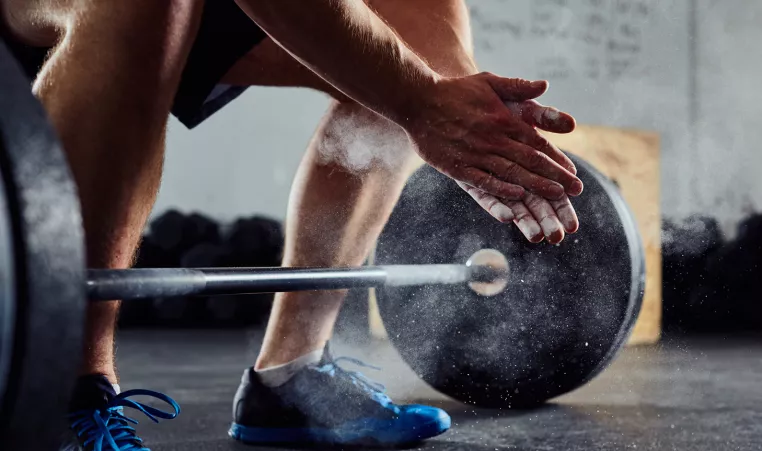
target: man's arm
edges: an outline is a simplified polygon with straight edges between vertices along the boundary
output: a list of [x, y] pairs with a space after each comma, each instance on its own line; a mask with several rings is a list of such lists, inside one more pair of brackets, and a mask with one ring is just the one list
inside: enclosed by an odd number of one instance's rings
[[532, 123], [505, 107], [504, 102], [522, 102], [531, 107], [526, 101], [540, 96], [547, 90], [547, 83], [503, 78], [488, 74], [459, 78], [443, 78], [432, 70], [361, 0], [236, 0], [248, 15], [280, 45], [305, 65], [352, 99], [404, 127], [423, 159], [442, 172], [459, 181], [504, 199], [521, 199], [526, 189], [547, 198], [558, 199], [566, 193], [575, 195], [582, 191], [582, 183], [573, 174], [575, 170], [571, 161], [537, 132], [533, 126], [558, 132], [571, 131], [574, 127], [573, 118], [563, 113], [557, 117], [551, 109], [541, 110], [541, 115], [525, 114]]
[[352, 99], [398, 123], [406, 121], [405, 115], [413, 93], [437, 82], [441, 77], [404, 44], [392, 29], [361, 0], [237, 0], [241, 6], [274, 40], [303, 64]]

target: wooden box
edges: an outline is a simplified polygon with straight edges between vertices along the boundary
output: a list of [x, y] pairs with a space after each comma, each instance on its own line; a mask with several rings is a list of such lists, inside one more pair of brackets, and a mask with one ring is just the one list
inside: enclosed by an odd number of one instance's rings
[[642, 308], [637, 322], [629, 340], [629, 344], [650, 344], [658, 341], [661, 333], [662, 291], [661, 230], [660, 197], [660, 147], [658, 134], [651, 132], [595, 126], [580, 126], [573, 133], [566, 135], [549, 134], [549, 139], [562, 149], [580, 156], [616, 182], [633, 213], [638, 224], [646, 254], [646, 285]]

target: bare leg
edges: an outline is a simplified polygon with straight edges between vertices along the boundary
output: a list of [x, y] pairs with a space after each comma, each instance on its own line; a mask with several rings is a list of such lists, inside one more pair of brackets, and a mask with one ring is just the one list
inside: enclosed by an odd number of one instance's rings
[[[415, 155], [409, 147], [406, 135], [394, 125], [356, 104], [336, 102], [330, 109], [311, 143], [298, 171], [292, 190], [287, 221], [284, 266], [357, 266], [363, 263], [390, 214], [405, 182], [415, 165]], [[346, 291], [322, 291], [317, 292], [283, 293], [276, 297], [262, 350], [257, 365], [262, 368], [287, 362], [314, 350], [321, 349], [330, 337]], [[367, 142], [361, 133], [355, 142], [343, 142], [336, 134], [352, 134], [355, 130], [339, 130], [344, 127], [364, 129], [378, 138], [380, 132], [386, 142]], [[389, 152], [385, 157], [396, 161], [373, 158], [364, 152], [370, 150], [374, 152]], [[359, 149], [363, 154], [353, 156]]]
[[[417, 159], [402, 129], [333, 92], [330, 86], [299, 65], [270, 41], [257, 49], [227, 75], [230, 83], [312, 87], [331, 93], [338, 101], [332, 106], [319, 127], [302, 162], [292, 189], [287, 225], [284, 266], [352, 266], [362, 264], [386, 222]], [[369, 3], [435, 70], [450, 76], [471, 74], [477, 72], [471, 57], [471, 39], [466, 8], [461, 0], [377, 0]], [[258, 369], [285, 363], [309, 352], [321, 349], [331, 336], [335, 320], [346, 293], [341, 291], [278, 294], [276, 298], [262, 349], [256, 365]]]
[[[162, 170], [164, 129], [170, 108], [196, 27], [202, 3], [189, 0], [158, 1], [154, 0], [107, 1], [41, 0], [24, 3], [29, 8], [13, 10], [14, 1], [4, 0], [6, 21], [16, 23], [11, 28], [32, 43], [54, 45], [43, 41], [45, 36], [60, 36], [60, 41], [35, 82], [34, 90], [45, 106], [62, 140], [80, 194], [86, 237], [88, 266], [92, 267], [124, 268], [130, 265], [143, 228], [156, 196]], [[118, 301], [90, 304], [87, 315], [85, 355], [81, 370], [83, 374], [103, 374], [116, 383], [114, 360], [114, 334]]]

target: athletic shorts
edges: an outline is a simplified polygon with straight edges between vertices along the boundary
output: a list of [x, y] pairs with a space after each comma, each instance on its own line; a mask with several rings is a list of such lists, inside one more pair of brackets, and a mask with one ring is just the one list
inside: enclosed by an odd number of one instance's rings
[[[188, 128], [193, 128], [202, 122], [244, 92], [246, 87], [229, 86], [219, 83], [225, 74], [234, 66], [236, 62], [264, 40], [267, 36], [237, 5], [233, 0], [206, 0], [199, 31], [187, 61], [173, 105], [172, 114]], [[5, 30], [0, 30], [1, 34], [11, 51], [19, 61], [30, 79], [34, 79], [44, 63], [50, 49], [27, 46], [9, 39]]]

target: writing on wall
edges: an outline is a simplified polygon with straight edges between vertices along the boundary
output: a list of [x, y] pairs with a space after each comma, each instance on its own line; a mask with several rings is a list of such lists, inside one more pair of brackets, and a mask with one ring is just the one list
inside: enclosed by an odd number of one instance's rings
[[646, 76], [653, 70], [648, 59], [644, 57], [645, 38], [653, 22], [654, 0], [536, 0], [524, 3], [513, 0], [494, 0], [490, 2], [471, 2], [469, 6], [475, 34], [475, 44], [477, 52], [483, 55], [494, 54], [504, 54], [508, 46], [519, 60], [523, 53], [531, 52], [537, 55], [528, 62], [533, 66], [527, 69], [537, 77], [558, 80], [580, 77], [592, 80], [605, 80], [614, 81], [624, 78], [634, 78]]

